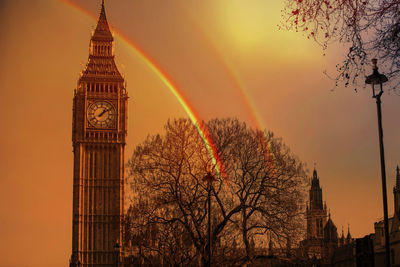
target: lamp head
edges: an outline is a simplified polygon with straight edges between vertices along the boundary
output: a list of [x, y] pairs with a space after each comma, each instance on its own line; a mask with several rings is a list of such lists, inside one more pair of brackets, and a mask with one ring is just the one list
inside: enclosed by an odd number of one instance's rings
[[379, 73], [378, 70], [377, 64], [377, 60], [375, 57], [373, 60], [372, 58], [373, 71], [374, 72], [370, 75], [366, 77], [365, 83], [374, 85], [375, 84], [382, 84], [388, 81], [388, 78], [384, 75]]

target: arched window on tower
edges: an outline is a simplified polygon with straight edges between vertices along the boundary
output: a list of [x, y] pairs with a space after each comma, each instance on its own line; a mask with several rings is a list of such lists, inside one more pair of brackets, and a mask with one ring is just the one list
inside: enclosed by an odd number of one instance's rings
[[320, 228], [320, 233], [321, 235], [323, 231], [322, 220], [322, 219], [319, 220]]

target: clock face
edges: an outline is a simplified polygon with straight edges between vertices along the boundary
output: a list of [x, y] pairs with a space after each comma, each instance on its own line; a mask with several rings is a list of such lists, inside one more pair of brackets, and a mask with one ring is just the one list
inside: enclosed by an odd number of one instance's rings
[[89, 123], [93, 126], [97, 128], [107, 128], [114, 127], [115, 123], [116, 113], [115, 114], [115, 109], [111, 103], [104, 101], [98, 101], [91, 104], [88, 109], [87, 116]]

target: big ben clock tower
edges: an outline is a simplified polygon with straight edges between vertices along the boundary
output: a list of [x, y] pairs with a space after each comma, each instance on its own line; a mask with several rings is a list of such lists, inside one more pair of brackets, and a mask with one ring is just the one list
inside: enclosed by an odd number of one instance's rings
[[128, 97], [123, 79], [114, 62], [114, 39], [107, 22], [103, 0], [100, 15], [96, 28], [91, 37], [88, 62], [79, 79], [73, 100], [73, 117], [72, 134], [74, 161], [73, 180], [73, 218], [71, 266], [85, 267], [90, 266], [115, 266], [120, 259], [120, 251], [122, 243], [122, 223], [124, 211], [124, 167], [125, 147], [127, 131], [127, 101]]

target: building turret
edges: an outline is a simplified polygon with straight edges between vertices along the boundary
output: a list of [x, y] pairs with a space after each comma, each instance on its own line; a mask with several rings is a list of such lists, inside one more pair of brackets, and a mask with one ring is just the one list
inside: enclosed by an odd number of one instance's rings
[[319, 180], [316, 169], [314, 169], [313, 174], [312, 183], [310, 191], [310, 209], [313, 210], [323, 210], [322, 191], [321, 186], [320, 188]]
[[350, 228], [348, 224], [348, 232], [346, 238], [346, 244], [348, 244], [352, 243], [352, 237], [350, 233]]
[[311, 187], [309, 191], [309, 199], [308, 208], [306, 212], [307, 216], [307, 238], [322, 239], [324, 234], [323, 232], [323, 228], [326, 222], [327, 218], [327, 207], [323, 205], [322, 194], [322, 190], [320, 186], [319, 179], [316, 169], [314, 168], [311, 184]]
[[400, 173], [399, 166], [397, 166], [396, 171], [396, 183], [394, 189], [393, 187], [394, 201], [394, 205], [395, 215], [397, 215], [400, 219]]
[[342, 232], [339, 242], [340, 246], [343, 246], [344, 244], [344, 238], [345, 240], [343, 227], [342, 225]]
[[399, 167], [397, 164], [396, 173], [396, 187], [400, 187], [400, 178]]
[[324, 230], [324, 238], [326, 242], [332, 242], [337, 244], [338, 238], [337, 233], [337, 229], [330, 216], [330, 214], [329, 213], [329, 218], [325, 225]]

